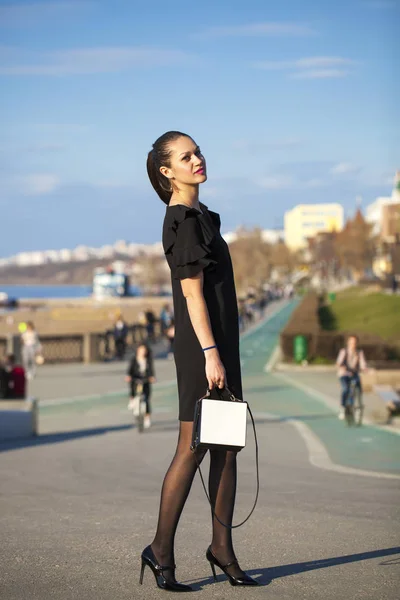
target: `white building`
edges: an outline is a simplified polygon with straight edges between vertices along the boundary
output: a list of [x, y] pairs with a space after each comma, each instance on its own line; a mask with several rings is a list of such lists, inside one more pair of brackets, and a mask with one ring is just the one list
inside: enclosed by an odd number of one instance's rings
[[295, 250], [307, 247], [307, 240], [322, 232], [338, 231], [342, 230], [344, 222], [344, 211], [342, 205], [335, 203], [325, 204], [304, 204], [295, 206], [292, 210], [286, 212], [284, 218], [284, 227], [285, 243], [290, 249]]
[[[263, 241], [270, 244], [274, 244], [284, 239], [284, 231], [275, 229], [266, 229], [261, 231], [261, 237]], [[239, 230], [233, 232], [229, 232], [225, 233], [222, 237], [226, 242], [228, 244], [232, 243], [238, 239], [244, 233], [239, 227]]]
[[383, 212], [383, 207], [388, 205], [400, 203], [400, 171], [397, 171], [394, 180], [394, 188], [390, 197], [378, 197], [374, 202], [367, 206], [366, 211], [366, 221], [372, 225], [372, 235], [379, 235], [381, 231]]

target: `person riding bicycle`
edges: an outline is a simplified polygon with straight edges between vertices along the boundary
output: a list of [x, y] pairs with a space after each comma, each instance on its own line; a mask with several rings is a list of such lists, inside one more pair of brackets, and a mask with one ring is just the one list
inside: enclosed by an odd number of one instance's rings
[[130, 397], [132, 401], [139, 392], [143, 394], [146, 405], [146, 413], [144, 417], [144, 429], [150, 428], [151, 422], [151, 407], [150, 400], [152, 388], [152, 384], [156, 381], [155, 376], [154, 364], [152, 354], [150, 348], [142, 342], [137, 348], [129, 365], [127, 373], [125, 378], [126, 382], [130, 384]]
[[352, 381], [354, 381], [361, 394], [362, 390], [360, 376], [360, 372], [367, 370], [367, 365], [364, 353], [358, 346], [358, 337], [355, 335], [350, 335], [347, 340], [346, 347], [340, 350], [336, 363], [338, 367], [338, 375], [341, 386], [341, 408], [338, 416], [342, 421], [345, 417], [345, 411], [347, 403], [349, 399]]

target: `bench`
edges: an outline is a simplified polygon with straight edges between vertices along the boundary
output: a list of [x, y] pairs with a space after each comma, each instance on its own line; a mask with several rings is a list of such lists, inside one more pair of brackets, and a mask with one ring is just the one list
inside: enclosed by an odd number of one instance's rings
[[[391, 417], [395, 416], [400, 415], [400, 396], [392, 386], [388, 385], [374, 385], [374, 391], [379, 398], [384, 402], [388, 413], [388, 423], [392, 422], [391, 421]], [[393, 405], [393, 404], [397, 407], [393, 410], [389, 410], [389, 405]]]
[[38, 402], [36, 398], [30, 398], [25, 400], [0, 400], [0, 442], [8, 440], [12, 440], [36, 436], [38, 432]]

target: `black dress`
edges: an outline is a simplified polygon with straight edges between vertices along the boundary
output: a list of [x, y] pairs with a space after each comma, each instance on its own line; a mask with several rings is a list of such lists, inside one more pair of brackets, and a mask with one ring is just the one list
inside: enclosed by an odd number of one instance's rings
[[[220, 218], [218, 214], [209, 210], [205, 205], [200, 204], [202, 212], [179, 204], [167, 207], [163, 230], [163, 247], [171, 272], [175, 320], [175, 329], [174, 352], [177, 374], [179, 398], [179, 420], [184, 421], [193, 421], [195, 402], [207, 392], [207, 380], [205, 374], [205, 357], [190, 320], [185, 297], [182, 292], [180, 280], [195, 276], [203, 270], [204, 276], [203, 291], [209, 314], [212, 330], [227, 377], [227, 384], [236, 397], [242, 398], [242, 389], [240, 368], [238, 311], [232, 264], [228, 247], [220, 233]], [[214, 390], [213, 397], [219, 398]]]

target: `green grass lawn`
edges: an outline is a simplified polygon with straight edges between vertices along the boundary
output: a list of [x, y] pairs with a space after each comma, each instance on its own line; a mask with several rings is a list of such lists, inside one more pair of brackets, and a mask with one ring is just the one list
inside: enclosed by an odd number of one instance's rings
[[338, 293], [335, 301], [329, 306], [336, 320], [335, 329], [339, 331], [346, 331], [363, 332], [376, 334], [387, 340], [396, 341], [400, 341], [400, 296], [393, 296], [378, 292], [373, 292], [361, 287], [355, 287]]

